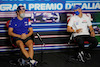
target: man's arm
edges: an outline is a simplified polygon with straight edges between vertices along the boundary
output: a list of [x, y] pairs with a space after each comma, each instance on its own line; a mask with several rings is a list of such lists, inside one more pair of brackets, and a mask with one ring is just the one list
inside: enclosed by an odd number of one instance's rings
[[25, 39], [33, 34], [33, 30], [31, 26], [29, 29], [28, 27], [29, 33], [27, 34], [23, 33], [22, 35], [21, 33], [21, 39]]
[[15, 37], [21, 38], [21, 35], [20, 35], [13, 33], [13, 28], [9, 27], [8, 30], [8, 35]]
[[89, 26], [90, 32], [92, 37], [95, 37], [95, 33], [93, 27], [91, 26], [93, 25]]
[[67, 27], [67, 32], [74, 32], [78, 33], [82, 31], [82, 29], [73, 30], [72, 27], [68, 26]]
[[26, 36], [28, 37], [32, 35], [33, 33], [33, 28], [31, 27], [27, 29], [29, 30], [29, 32]]
[[67, 32], [76, 32], [71, 28], [73, 27], [67, 26]]

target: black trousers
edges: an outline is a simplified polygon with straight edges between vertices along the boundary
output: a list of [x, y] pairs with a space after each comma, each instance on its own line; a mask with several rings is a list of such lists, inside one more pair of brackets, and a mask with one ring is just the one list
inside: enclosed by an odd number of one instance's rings
[[80, 50], [84, 51], [85, 50], [84, 47], [84, 41], [88, 41], [90, 44], [88, 48], [89, 50], [93, 50], [92, 49], [97, 47], [98, 43], [97, 39], [94, 37], [89, 36], [91, 35], [81, 35], [74, 37], [74, 39], [79, 47], [79, 51]]

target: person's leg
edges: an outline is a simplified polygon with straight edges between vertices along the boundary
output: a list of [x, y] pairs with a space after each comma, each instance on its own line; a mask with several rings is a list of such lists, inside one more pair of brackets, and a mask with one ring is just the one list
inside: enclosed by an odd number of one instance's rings
[[33, 58], [34, 53], [33, 48], [33, 41], [32, 40], [28, 40], [25, 44], [29, 49], [29, 53], [28, 51], [29, 55], [29, 56], [32, 60]]
[[84, 38], [80, 36], [77, 36], [74, 38], [76, 42], [79, 47], [79, 51], [84, 51]]
[[80, 36], [79, 36], [75, 37], [76, 44], [78, 45], [78, 46], [76, 54], [76, 58], [81, 61], [84, 62], [85, 62], [84, 55], [84, 37]]
[[89, 37], [86, 38], [86, 40], [90, 43], [89, 48], [89, 50], [91, 50], [97, 47], [98, 43], [97, 39], [94, 37], [89, 36]]
[[86, 50], [85, 48], [85, 58], [86, 60], [90, 60], [91, 59], [91, 55], [92, 49], [96, 47], [98, 44], [98, 42], [96, 38], [94, 37], [92, 37], [88, 35], [88, 36], [85, 37], [85, 41], [88, 41], [90, 45], [89, 44], [89, 48], [88, 46]]
[[19, 47], [26, 58], [29, 58], [29, 54], [26, 50], [24, 46], [24, 44], [21, 40], [17, 40], [16, 43], [17, 47], [18, 45]]
[[29, 48], [29, 53], [28, 51], [29, 55], [29, 59], [28, 57], [29, 62], [33, 65], [36, 65], [38, 62], [34, 60], [33, 59], [34, 52], [33, 49], [33, 42], [29, 36], [25, 41], [25, 45]]

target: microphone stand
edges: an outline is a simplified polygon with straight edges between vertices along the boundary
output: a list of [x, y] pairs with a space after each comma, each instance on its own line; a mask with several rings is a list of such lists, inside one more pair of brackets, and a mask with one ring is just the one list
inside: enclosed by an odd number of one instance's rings
[[43, 53], [44, 53], [42, 49], [43, 49], [44, 46], [45, 48], [45, 44], [42, 39], [39, 33], [37, 31], [37, 35], [40, 41], [42, 42], [43, 46], [41, 44], [41, 60], [40, 65], [42, 66], [44, 64], [48, 64], [45, 62], [43, 62]]

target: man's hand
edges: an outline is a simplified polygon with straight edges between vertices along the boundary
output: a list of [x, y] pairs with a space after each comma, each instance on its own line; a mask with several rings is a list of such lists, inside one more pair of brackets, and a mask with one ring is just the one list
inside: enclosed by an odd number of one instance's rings
[[82, 32], [82, 29], [78, 29], [77, 28], [76, 33], [78, 33]]
[[95, 34], [93, 30], [91, 33], [91, 37], [95, 37]]
[[25, 33], [21, 34], [21, 39], [26, 39], [27, 37]]

